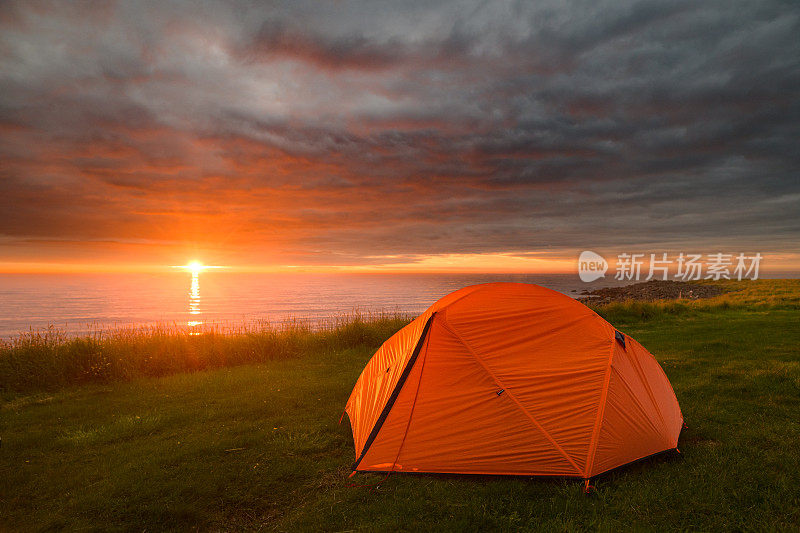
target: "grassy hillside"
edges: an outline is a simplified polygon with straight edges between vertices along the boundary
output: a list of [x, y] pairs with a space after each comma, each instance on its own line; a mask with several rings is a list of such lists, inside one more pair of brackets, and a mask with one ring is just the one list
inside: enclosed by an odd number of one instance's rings
[[50, 529], [120, 529], [141, 530], [186, 529], [330, 530], [595, 529], [796, 529], [800, 523], [800, 317], [798, 282], [760, 282], [712, 300], [691, 303], [623, 304], [598, 311], [654, 352], [671, 380], [688, 424], [679, 442], [682, 456], [666, 455], [599, 477], [596, 494], [585, 496], [579, 481], [479, 476], [415, 476], [395, 474], [378, 488], [350, 487], [349, 483], [376, 484], [383, 476], [362, 475], [346, 479], [354, 456], [348, 422], [337, 424], [344, 403], [360, 371], [382, 337], [372, 336], [369, 324], [359, 334], [328, 343], [301, 343], [291, 358], [275, 358], [254, 364], [118, 382], [84, 384], [37, 393], [7, 391], [0, 412], [0, 529], [19, 531]]

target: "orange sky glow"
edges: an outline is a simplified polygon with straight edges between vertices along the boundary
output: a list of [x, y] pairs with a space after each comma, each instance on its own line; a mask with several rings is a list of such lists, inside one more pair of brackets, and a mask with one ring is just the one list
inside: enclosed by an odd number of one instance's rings
[[[574, 274], [577, 270], [577, 256], [558, 258], [541, 258], [521, 257], [505, 254], [448, 254], [421, 257], [412, 262], [377, 262], [365, 265], [249, 265], [245, 264], [217, 265], [203, 265], [199, 272], [211, 270], [228, 272], [271, 273], [464, 273], [497, 273]], [[175, 265], [136, 263], [21, 262], [0, 262], [0, 273], [125, 273], [144, 272], [155, 273], [179, 270], [193, 270], [188, 264]], [[761, 262], [761, 272], [772, 275], [796, 275], [800, 270], [800, 254], [767, 254]], [[612, 274], [616, 264], [616, 258], [612, 253], [607, 256]]]
[[[156, 4], [142, 11], [138, 5], [37, 4], [0, 4], [0, 272], [95, 272], [160, 271], [195, 260], [237, 271], [292, 272], [575, 272], [577, 256], [585, 249], [612, 256], [625, 252], [762, 253], [764, 271], [800, 271], [800, 185], [796, 152], [797, 80], [773, 64], [794, 64], [800, 46], [791, 23], [770, 25], [760, 12], [729, 13], [748, 21], [747, 31], [708, 33], [694, 13], [694, 3], [655, 9], [639, 26], [625, 8], [587, 6], [572, 25], [550, 27], [569, 7], [521, 3], [511, 15], [502, 3], [474, 8], [399, 3], [357, 12], [334, 3], [288, 3], [285, 11], [265, 2], [234, 9], [230, 4], [199, 4], [188, 12]], [[628, 21], [623, 35], [615, 17]]]

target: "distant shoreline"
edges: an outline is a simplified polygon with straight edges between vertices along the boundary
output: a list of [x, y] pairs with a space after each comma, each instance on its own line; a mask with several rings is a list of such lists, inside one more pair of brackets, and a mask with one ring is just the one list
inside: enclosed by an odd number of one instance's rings
[[606, 287], [589, 291], [585, 289], [577, 299], [577, 300], [585, 304], [603, 305], [613, 302], [636, 301], [653, 301], [678, 299], [695, 300], [709, 298], [720, 295], [730, 290], [719, 284], [677, 281], [673, 280], [652, 280], [645, 282], [635, 283], [618, 287]]

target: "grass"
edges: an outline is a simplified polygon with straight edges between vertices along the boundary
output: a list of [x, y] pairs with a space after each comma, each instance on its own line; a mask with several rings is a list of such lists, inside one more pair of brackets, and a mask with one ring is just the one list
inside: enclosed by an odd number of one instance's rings
[[365, 345], [376, 346], [410, 321], [408, 317], [392, 314], [363, 315], [356, 313], [335, 318], [320, 328], [313, 328], [306, 322], [289, 320], [277, 325], [262, 323], [222, 329], [211, 327], [199, 332], [175, 325], [161, 324], [151, 326], [92, 331], [82, 336], [69, 336], [53, 327], [40, 331], [31, 331], [8, 341], [0, 341], [0, 395], [58, 389], [63, 386], [92, 382], [105, 383], [246, 364], [299, 357], [302, 353], [338, 350]]
[[348, 423], [337, 424], [344, 403], [361, 369], [381, 339], [355, 327], [352, 339], [300, 344], [297, 358], [274, 358], [254, 364], [114, 382], [63, 387], [46, 392], [7, 392], [0, 414], [0, 530], [296, 530], [619, 530], [795, 530], [800, 522], [800, 314], [797, 282], [769, 282], [677, 309], [658, 303], [655, 309], [619, 306], [598, 311], [617, 320], [613, 324], [646, 345], [659, 359], [673, 385], [689, 426], [680, 437], [681, 456], [665, 455], [610, 473], [596, 480], [597, 493], [586, 497], [578, 481], [482, 476], [416, 476], [395, 474], [378, 488], [348, 487], [349, 482], [377, 484], [381, 476], [360, 475], [346, 479], [354, 456]]
[[711, 313], [719, 311], [736, 309], [754, 311], [759, 310], [782, 309], [800, 310], [800, 279], [787, 279], [771, 280], [736, 280], [704, 281], [699, 283], [715, 283], [727, 291], [713, 298], [695, 300], [635, 301], [616, 302], [593, 307], [600, 315], [615, 325], [632, 321], [645, 321], [665, 318], [671, 316], [697, 316], [702, 313]]

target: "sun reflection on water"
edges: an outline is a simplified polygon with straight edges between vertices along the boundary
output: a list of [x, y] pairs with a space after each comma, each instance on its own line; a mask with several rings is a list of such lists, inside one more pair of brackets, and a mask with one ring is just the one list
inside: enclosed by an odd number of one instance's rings
[[[200, 315], [201, 313], [200, 302], [201, 304], [199, 281], [199, 271], [193, 269], [189, 296], [189, 315]], [[203, 324], [203, 320], [192, 319], [187, 322], [190, 335], [198, 335]]]
[[181, 269], [187, 272], [191, 273], [191, 283], [189, 291], [189, 311], [190, 318], [186, 323], [190, 335], [198, 335], [202, 333], [202, 328], [204, 321], [199, 319], [202, 312], [199, 279], [199, 274], [210, 269], [223, 269], [228, 267], [205, 265], [197, 260], [193, 260], [184, 265], [174, 265], [173, 268]]

